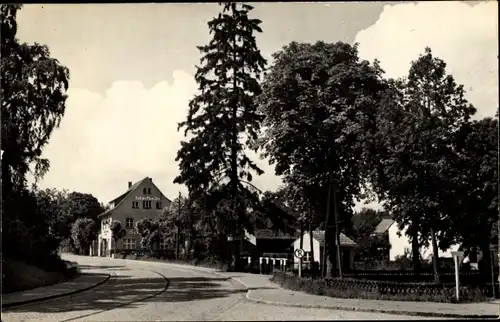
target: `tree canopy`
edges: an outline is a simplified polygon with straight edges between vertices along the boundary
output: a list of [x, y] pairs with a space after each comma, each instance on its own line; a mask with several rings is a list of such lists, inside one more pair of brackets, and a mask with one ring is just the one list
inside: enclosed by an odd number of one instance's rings
[[386, 209], [390, 211], [400, 226], [408, 226], [408, 233], [413, 242], [413, 258], [417, 258], [418, 247], [427, 244], [431, 237], [434, 256], [437, 262], [437, 247], [446, 250], [451, 246], [451, 239], [447, 237], [449, 221], [451, 215], [450, 206], [453, 202], [453, 179], [447, 174], [455, 157], [453, 141], [454, 134], [469, 123], [471, 117], [475, 112], [475, 108], [466, 101], [463, 86], [456, 84], [453, 76], [446, 74], [446, 62], [433, 56], [430, 48], [426, 48], [425, 53], [412, 63], [407, 79], [390, 82], [391, 87], [387, 90], [383, 106], [378, 115], [378, 141], [375, 145], [377, 149], [371, 149], [370, 165], [372, 172], [372, 184], [380, 199], [384, 201]]
[[37, 180], [49, 169], [49, 161], [42, 157], [42, 151], [48, 142], [53, 131], [57, 127], [64, 114], [69, 77], [68, 69], [51, 56], [48, 47], [37, 43], [29, 44], [20, 41], [16, 38], [17, 30], [17, 12], [23, 7], [18, 4], [1, 4], [0, 9], [1, 38], [0, 47], [0, 68], [2, 72], [0, 83], [0, 95], [2, 122], [1, 127], [1, 145], [3, 154], [1, 159], [2, 175], [2, 198], [3, 243], [10, 246], [4, 248], [4, 255], [18, 257], [42, 267], [50, 262], [58, 261], [57, 256], [58, 239], [50, 234], [50, 221], [41, 210], [35, 193], [27, 187], [27, 175], [31, 170]]
[[258, 206], [258, 197], [245, 183], [252, 181], [252, 173], [262, 174], [262, 170], [246, 155], [245, 148], [251, 147], [259, 129], [261, 117], [257, 112], [254, 96], [260, 94], [261, 90], [258, 81], [266, 63], [256, 45], [255, 34], [262, 31], [260, 27], [261, 20], [249, 18], [249, 13], [253, 8], [249, 5], [233, 3], [221, 3], [222, 12], [207, 24], [213, 39], [207, 45], [197, 47], [202, 54], [201, 65], [197, 67], [195, 79], [198, 84], [198, 94], [190, 101], [187, 119], [179, 124], [179, 129], [183, 128], [188, 139], [182, 142], [176, 159], [180, 166], [180, 175], [173, 181], [188, 186], [190, 196], [201, 203], [211, 218], [210, 223], [221, 237], [240, 232], [243, 227], [253, 230], [246, 209]]
[[[285, 185], [294, 188], [289, 190], [299, 211], [305, 214], [307, 207], [311, 207], [319, 220], [324, 220], [326, 213], [327, 187], [333, 180], [335, 195], [335, 205], [339, 211], [339, 225], [346, 226], [363, 182], [364, 137], [376, 129], [374, 121], [381, 96], [386, 86], [379, 66], [359, 59], [357, 47], [342, 43], [329, 44], [322, 42], [311, 44], [292, 42], [273, 55], [274, 61], [267, 74], [262, 85], [263, 91], [259, 98], [260, 110], [264, 117], [263, 126], [264, 130], [259, 142], [264, 155], [275, 165], [275, 174], [283, 176]], [[327, 235], [331, 238], [329, 228], [332, 223], [327, 225]]]

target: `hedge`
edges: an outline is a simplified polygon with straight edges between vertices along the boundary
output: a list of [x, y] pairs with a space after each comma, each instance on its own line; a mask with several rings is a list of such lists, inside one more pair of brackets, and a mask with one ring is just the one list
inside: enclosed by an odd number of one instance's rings
[[[452, 303], [456, 302], [454, 284], [418, 283], [404, 283], [348, 278], [339, 279], [337, 278], [322, 279], [300, 278], [292, 274], [279, 271], [274, 273], [271, 280], [276, 283], [287, 289], [298, 291], [302, 291], [316, 295], [322, 295], [340, 298], [353, 298], [383, 300], [447, 302]], [[491, 285], [485, 285], [473, 287], [465, 286], [460, 286], [460, 302], [478, 302], [486, 300], [491, 293]]]
[[[344, 277], [360, 279], [373, 280], [408, 283], [415, 282], [433, 282], [434, 278], [434, 273], [422, 273], [421, 272], [417, 280], [413, 271], [374, 271], [367, 270], [363, 271], [356, 271], [344, 273]], [[477, 272], [460, 272], [460, 279], [462, 285], [476, 285], [491, 282], [491, 276], [485, 276], [476, 271]], [[440, 282], [445, 283], [455, 283], [455, 272], [440, 272]], [[498, 281], [498, 273], [495, 271], [494, 281]]]

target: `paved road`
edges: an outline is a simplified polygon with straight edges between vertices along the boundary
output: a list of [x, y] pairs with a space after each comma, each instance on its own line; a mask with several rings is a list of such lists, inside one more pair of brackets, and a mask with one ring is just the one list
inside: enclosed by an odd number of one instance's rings
[[212, 320], [291, 320], [379, 319], [383, 320], [420, 319], [415, 317], [396, 315], [316, 309], [281, 307], [255, 303], [245, 299], [246, 290], [242, 285], [232, 280], [220, 277], [207, 272], [180, 269], [164, 264], [115, 260], [106, 258], [76, 257], [68, 260], [77, 260], [82, 267], [89, 266], [96, 268], [100, 267], [109, 270], [113, 276], [108, 282], [91, 290], [71, 296], [14, 308], [2, 314], [2, 321], [123, 321]]

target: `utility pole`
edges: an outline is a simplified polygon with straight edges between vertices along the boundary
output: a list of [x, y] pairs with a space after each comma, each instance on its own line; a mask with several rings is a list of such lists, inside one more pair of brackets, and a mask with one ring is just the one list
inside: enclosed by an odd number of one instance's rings
[[180, 242], [179, 239], [180, 239], [180, 235], [179, 222], [178, 222], [181, 216], [181, 192], [179, 192], [178, 203], [178, 217], [176, 221], [176, 248], [175, 257], [177, 261], [179, 257]]
[[[500, 202], [497, 202], [498, 212], [499, 215], [497, 223], [497, 233], [498, 237], [497, 244], [498, 250], [497, 248], [498, 253], [497, 255], [499, 271], [498, 284], [499, 282], [499, 294], [500, 292]], [[497, 151], [500, 152], [500, 124], [499, 126], [497, 122]], [[497, 193], [499, 194], [499, 198], [496, 200], [500, 200], [500, 182], [497, 177]], [[497, 172], [497, 176], [499, 175], [500, 171], [500, 156], [496, 158], [498, 163]], [[497, 113], [500, 118], [500, 105], [498, 106], [497, 107]], [[493, 258], [492, 261], [494, 260]]]

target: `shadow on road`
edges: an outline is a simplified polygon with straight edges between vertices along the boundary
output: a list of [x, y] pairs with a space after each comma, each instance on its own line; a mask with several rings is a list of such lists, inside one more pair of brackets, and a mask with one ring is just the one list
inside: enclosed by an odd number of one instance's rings
[[139, 278], [127, 276], [118, 276], [107, 283], [85, 292], [49, 301], [41, 302], [10, 309], [9, 312], [37, 312], [41, 313], [78, 312], [83, 314], [123, 307], [132, 308], [140, 306], [144, 302], [168, 303], [196, 301], [227, 297], [232, 295], [245, 293], [246, 289], [235, 289], [233, 283], [226, 278], [196, 277], [175, 277], [169, 278], [168, 289], [162, 293], [167, 282], [162, 278]]
[[79, 265], [79, 268], [82, 269], [115, 269], [113, 270], [119, 269], [126, 268], [125, 266], [121, 265], [102, 265], [98, 266], [94, 265]]

